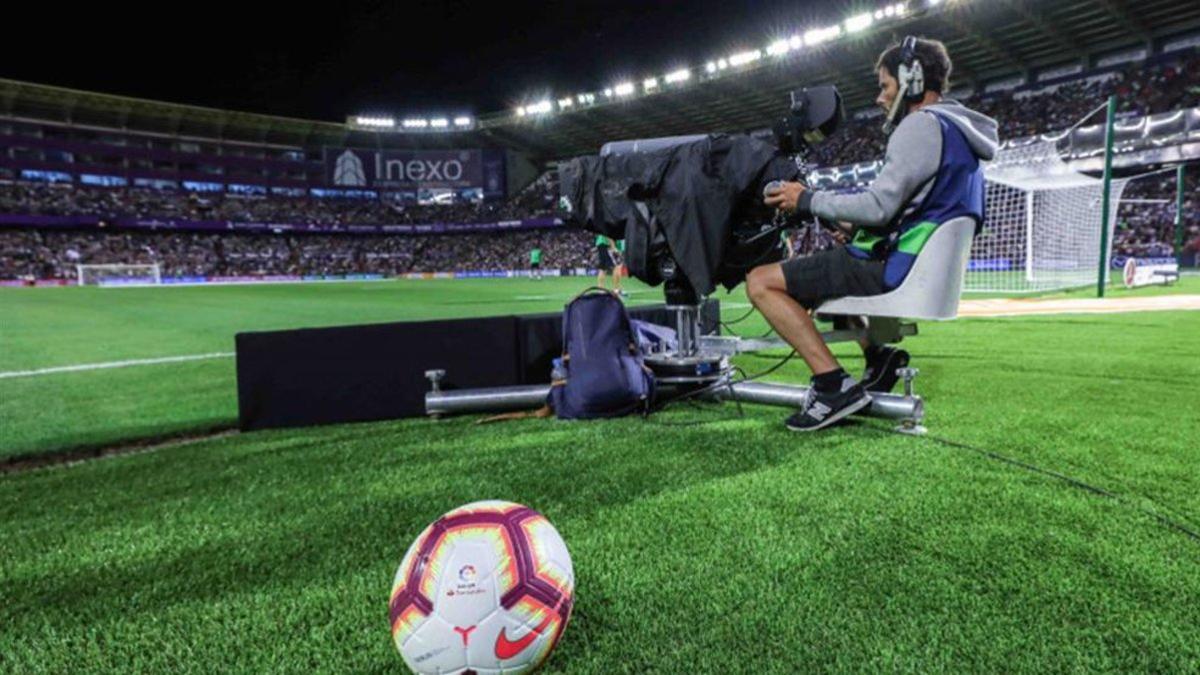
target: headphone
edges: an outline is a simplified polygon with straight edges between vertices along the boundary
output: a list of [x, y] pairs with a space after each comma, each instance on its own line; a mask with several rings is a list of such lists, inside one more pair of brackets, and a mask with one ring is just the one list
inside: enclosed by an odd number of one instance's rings
[[901, 49], [901, 62], [898, 68], [898, 81], [904, 97], [907, 101], [912, 102], [920, 101], [925, 95], [925, 82], [922, 63], [916, 56], [917, 39], [911, 35], [904, 39]]
[[917, 38], [908, 35], [903, 41], [901, 47], [901, 60], [897, 71], [898, 91], [884, 126], [885, 133], [891, 133], [903, 117], [901, 111], [903, 103], [912, 103], [921, 101], [924, 97], [926, 90], [923, 66], [916, 54]]

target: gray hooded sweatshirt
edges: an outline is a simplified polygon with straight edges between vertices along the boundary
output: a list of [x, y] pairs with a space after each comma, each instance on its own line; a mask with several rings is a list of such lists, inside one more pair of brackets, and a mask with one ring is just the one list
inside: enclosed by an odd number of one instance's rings
[[973, 152], [983, 161], [992, 160], [999, 146], [996, 121], [953, 100], [945, 99], [937, 103], [925, 106], [905, 117], [889, 138], [882, 171], [865, 191], [853, 194], [838, 194], [826, 191], [807, 191], [801, 195], [798, 211], [809, 210], [815, 215], [825, 219], [848, 222], [856, 226], [870, 228], [885, 228], [918, 208], [932, 187], [941, 163], [942, 145], [942, 131], [933, 111], [937, 111], [960, 129]]

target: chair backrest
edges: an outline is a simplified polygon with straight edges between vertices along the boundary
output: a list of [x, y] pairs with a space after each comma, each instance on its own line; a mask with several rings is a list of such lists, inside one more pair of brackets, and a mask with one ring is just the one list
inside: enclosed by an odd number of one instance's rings
[[839, 315], [855, 315], [938, 320], [955, 318], [962, 289], [976, 224], [969, 216], [953, 219], [939, 226], [926, 242], [900, 286], [886, 293], [872, 296], [851, 296], [826, 302], [817, 309], [817, 313]]

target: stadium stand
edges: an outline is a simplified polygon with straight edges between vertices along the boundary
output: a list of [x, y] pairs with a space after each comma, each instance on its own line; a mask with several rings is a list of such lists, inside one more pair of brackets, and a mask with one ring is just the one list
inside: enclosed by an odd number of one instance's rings
[[[1174, 256], [1174, 229], [1175, 207], [1173, 198], [1161, 199], [1165, 196], [1173, 196], [1176, 187], [1174, 175], [1162, 175], [1134, 181], [1126, 188], [1125, 201], [1120, 205], [1113, 247], [1113, 255], [1153, 258]], [[1190, 252], [1184, 251], [1184, 266], [1195, 266], [1195, 251], [1200, 247], [1200, 200], [1197, 196], [1198, 182], [1195, 171], [1186, 176], [1184, 192], [1184, 237], [1185, 249], [1190, 246]], [[1163, 203], [1130, 203], [1131, 200], [1161, 200]]]
[[369, 224], [492, 223], [549, 216], [558, 190], [550, 171], [512, 199], [501, 203], [431, 205], [405, 204], [385, 199], [329, 199], [110, 188], [93, 188], [63, 184], [20, 182], [0, 184], [0, 214], [99, 217], [98, 227], [56, 231], [39, 228], [0, 229], [0, 279], [74, 279], [77, 264], [159, 264], [167, 277], [379, 274], [388, 276], [421, 272], [502, 270], [522, 268], [535, 244], [542, 247], [545, 269], [586, 267], [591, 251], [588, 235], [551, 229], [434, 236], [378, 236], [354, 234], [278, 236], [274, 234], [114, 231], [106, 222], [123, 217], [193, 221], [312, 223], [331, 226]]
[[[34, 229], [17, 219], [0, 232], [0, 279], [74, 278], [76, 264], [159, 263], [165, 276], [339, 275], [524, 269], [534, 243], [541, 243], [547, 269], [587, 267], [591, 259], [590, 236], [546, 228], [521, 232], [386, 236], [369, 233], [327, 233], [342, 227], [446, 224], [457, 226], [553, 218], [558, 195], [554, 171], [546, 171], [507, 200], [420, 205], [412, 193], [365, 191], [349, 193], [311, 188], [323, 170], [315, 152], [225, 149], [206, 159], [203, 148], [185, 164], [176, 153], [161, 156], [162, 141], [133, 140], [130, 135], [89, 132], [90, 144], [48, 143], [28, 162], [34, 171], [19, 170], [22, 154], [14, 145], [0, 179], [0, 215], [90, 217], [95, 223], [65, 230]], [[1194, 47], [1142, 61], [1082, 72], [1045, 82], [967, 94], [964, 100], [1002, 122], [1002, 138], [1011, 139], [1065, 129], [1095, 109], [1108, 94], [1118, 94], [1122, 116], [1156, 114], [1200, 105], [1200, 50]], [[71, 165], [49, 162], [74, 148], [73, 162], [100, 161], [96, 146], [110, 141], [124, 146], [144, 144], [153, 156], [173, 159], [178, 177], [187, 178], [183, 167], [206, 161], [228, 163], [222, 170], [237, 173], [254, 161], [227, 154], [261, 157], [260, 176], [272, 176], [285, 156], [302, 168], [303, 182], [279, 180], [281, 187], [230, 185], [202, 191], [178, 189], [183, 180], [160, 181], [174, 188], [88, 186], [61, 170]], [[1152, 257], [1174, 254], [1174, 204], [1150, 202], [1174, 197], [1173, 177], [1135, 181], [1125, 197], [1140, 201], [1121, 205], [1113, 255]], [[838, 133], [815, 149], [814, 158], [819, 166], [836, 167], [879, 159], [885, 140], [869, 108], [852, 117]], [[235, 232], [130, 231], [111, 226], [113, 221], [130, 218], [233, 223], [301, 224], [322, 227], [321, 233], [272, 232], [269, 227], [257, 234]], [[1194, 264], [1200, 244], [1200, 226], [1194, 169], [1189, 175], [1185, 207], [1184, 264]], [[794, 249], [802, 255], [835, 244], [827, 233], [811, 228], [792, 233]], [[11, 134], [30, 133], [30, 125], [9, 125]], [[129, 166], [144, 161], [134, 152], [126, 161]]]
[[307, 223], [327, 225], [444, 223], [472, 224], [552, 216], [558, 186], [544, 178], [539, 180], [540, 190], [523, 192], [512, 200], [499, 203], [459, 203], [426, 205], [407, 203], [386, 197], [372, 199], [263, 196], [216, 192], [197, 192], [132, 188], [93, 188], [64, 183], [41, 183], [18, 181], [0, 185], [0, 213], [17, 215], [94, 216], [109, 219], [124, 218], [172, 218], [194, 220], [216, 220], [236, 222]]
[[[1154, 64], [1133, 64], [1119, 70], [1078, 75], [1064, 82], [1046, 86], [1035, 85], [989, 93], [970, 93], [960, 98], [967, 106], [994, 117], [1000, 124], [1000, 138], [1006, 140], [1067, 129], [1092, 111], [1111, 94], [1118, 94], [1119, 116], [1155, 114], [1200, 105], [1200, 55], [1186, 53]], [[877, 131], [880, 123], [876, 117], [857, 115], [827, 141], [815, 149], [815, 162], [823, 166], [833, 166], [877, 160], [882, 156], [885, 140]]]
[[306, 235], [284, 236], [232, 234], [52, 231], [33, 229], [0, 230], [0, 279], [74, 279], [77, 264], [160, 264], [163, 277], [231, 277], [370, 274], [390, 276], [423, 272], [508, 270], [522, 267], [534, 245], [543, 249], [544, 268], [585, 268], [592, 258], [591, 238], [574, 231], [554, 230], [454, 235], [404, 236], [351, 235]]
[[[161, 264], [164, 277], [378, 274], [395, 275], [421, 272], [506, 270], [522, 267], [535, 243], [542, 248], [546, 268], [585, 267], [591, 252], [591, 238], [581, 233], [551, 229], [434, 236], [379, 236], [355, 234], [277, 236], [270, 234], [114, 231], [103, 225], [97, 228], [56, 231], [38, 228], [17, 228], [0, 231], [0, 279], [73, 279], [76, 264]], [[94, 216], [109, 220], [123, 217], [338, 225], [414, 223], [485, 223], [550, 215], [558, 191], [553, 172], [549, 171], [512, 199], [498, 204], [414, 205], [385, 200], [296, 198], [129, 189], [90, 188], [70, 185], [21, 182], [0, 185], [0, 214], [51, 216]]]

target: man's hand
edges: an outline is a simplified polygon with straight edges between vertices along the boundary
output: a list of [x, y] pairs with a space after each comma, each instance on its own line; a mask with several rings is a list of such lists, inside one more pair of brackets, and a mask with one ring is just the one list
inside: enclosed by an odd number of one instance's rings
[[802, 183], [796, 182], [783, 182], [780, 187], [766, 193], [764, 200], [765, 205], [779, 209], [787, 213], [793, 213], [796, 209], [800, 197], [807, 189]]
[[856, 232], [856, 227], [851, 223], [844, 221], [837, 221], [835, 230], [832, 237], [840, 244], [847, 244], [853, 239]]

